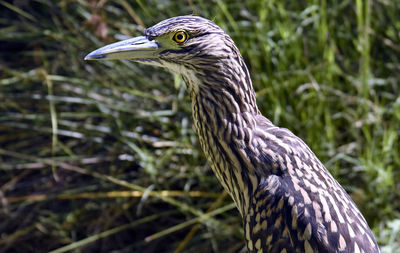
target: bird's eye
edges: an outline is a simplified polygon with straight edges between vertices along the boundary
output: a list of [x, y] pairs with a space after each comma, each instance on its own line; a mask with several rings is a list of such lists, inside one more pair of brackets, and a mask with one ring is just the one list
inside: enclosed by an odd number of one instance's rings
[[188, 38], [188, 34], [184, 31], [179, 31], [175, 33], [173, 37], [173, 40], [178, 43], [182, 43], [186, 41]]

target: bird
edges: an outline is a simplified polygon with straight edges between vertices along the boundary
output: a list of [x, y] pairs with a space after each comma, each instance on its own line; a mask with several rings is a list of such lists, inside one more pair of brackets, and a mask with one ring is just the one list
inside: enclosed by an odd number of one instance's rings
[[351, 198], [306, 144], [289, 130], [274, 125], [270, 120], [263, 116], [257, 106], [255, 93], [248, 69], [243, 58], [231, 37], [212, 21], [198, 16], [188, 15], [169, 18], [145, 30], [143, 35], [113, 43], [100, 48], [88, 54], [84, 60], [115, 60], [124, 59], [165, 68], [181, 75], [186, 84], [191, 100], [194, 125], [199, 138], [200, 145], [216, 177], [232, 198], [242, 217], [246, 244], [248, 252], [272, 252], [289, 253], [294, 252], [319, 253], [334, 252], [375, 253], [380, 251], [375, 238], [365, 219]]

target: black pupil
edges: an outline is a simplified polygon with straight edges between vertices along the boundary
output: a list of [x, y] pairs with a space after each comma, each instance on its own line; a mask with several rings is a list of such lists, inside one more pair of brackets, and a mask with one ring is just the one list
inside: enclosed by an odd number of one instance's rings
[[178, 42], [179, 41], [183, 40], [184, 36], [182, 34], [178, 34], [177, 37]]

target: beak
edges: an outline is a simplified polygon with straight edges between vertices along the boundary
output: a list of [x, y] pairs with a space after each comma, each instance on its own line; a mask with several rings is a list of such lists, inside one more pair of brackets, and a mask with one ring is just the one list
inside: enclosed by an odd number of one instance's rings
[[158, 55], [160, 47], [157, 42], [153, 40], [149, 40], [146, 36], [140, 36], [111, 44], [100, 48], [88, 54], [83, 60], [104, 60], [127, 59], [131, 60], [140, 59], [149, 59], [156, 58]]

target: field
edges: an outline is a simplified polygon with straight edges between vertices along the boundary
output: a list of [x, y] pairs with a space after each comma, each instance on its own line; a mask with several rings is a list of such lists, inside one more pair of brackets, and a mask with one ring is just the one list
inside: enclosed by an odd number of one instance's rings
[[350, 195], [363, 213], [385, 253], [400, 252], [400, 0], [381, 0], [329, 1], [325, 0], [279, 1], [275, 0], [213, 1], [198, 0], [178, 1], [46, 0], [0, 1], [0, 252], [236, 252], [244, 247], [241, 218], [233, 203], [213, 174], [202, 152], [193, 126], [190, 101], [182, 77], [166, 70], [127, 61], [84, 62], [84, 55], [99, 47], [125, 38], [142, 35], [143, 29], [169, 17], [193, 14], [211, 19], [231, 36], [240, 50], [250, 71], [260, 110], [275, 124], [289, 129], [306, 142]]

